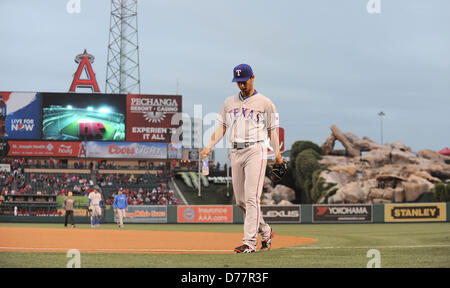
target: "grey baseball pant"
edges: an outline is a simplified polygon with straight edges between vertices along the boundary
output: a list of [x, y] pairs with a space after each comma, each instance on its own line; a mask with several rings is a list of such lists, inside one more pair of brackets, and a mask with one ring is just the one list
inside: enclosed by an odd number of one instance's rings
[[119, 225], [123, 225], [123, 220], [125, 217], [125, 209], [117, 209], [117, 214]]
[[244, 234], [243, 243], [255, 249], [257, 245], [257, 236], [259, 232], [263, 241], [269, 237], [271, 229], [269, 225], [264, 222], [260, 207], [260, 199], [262, 192], [267, 162], [267, 147], [262, 141], [249, 147], [242, 149], [232, 149], [232, 178], [233, 188], [236, 199], [236, 204], [245, 212], [244, 229]]

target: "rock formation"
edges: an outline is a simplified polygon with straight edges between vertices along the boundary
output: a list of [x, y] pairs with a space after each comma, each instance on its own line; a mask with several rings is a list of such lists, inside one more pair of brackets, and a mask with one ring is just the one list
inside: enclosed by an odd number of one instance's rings
[[[396, 142], [389, 144], [381, 145], [366, 137], [361, 139], [352, 133], [343, 133], [334, 125], [330, 127], [332, 133], [321, 146], [323, 156], [320, 163], [328, 166], [320, 175], [328, 183], [337, 183], [333, 188], [334, 194], [328, 197], [322, 197], [320, 202], [337, 203], [376, 203], [409, 202], [415, 201], [424, 193], [433, 189], [435, 183], [441, 182], [439, 178], [450, 179], [450, 166], [445, 161], [449, 161], [450, 157], [442, 155], [432, 150], [422, 150], [414, 154], [409, 147], [402, 143]], [[337, 139], [345, 147], [345, 151], [333, 149]]]
[[288, 205], [292, 205], [292, 201], [295, 200], [295, 191], [292, 189], [284, 185], [277, 185], [274, 187], [272, 187], [272, 181], [266, 176], [264, 182], [264, 187], [266, 191], [263, 195], [261, 202], [262, 205], [280, 205], [284, 206]]

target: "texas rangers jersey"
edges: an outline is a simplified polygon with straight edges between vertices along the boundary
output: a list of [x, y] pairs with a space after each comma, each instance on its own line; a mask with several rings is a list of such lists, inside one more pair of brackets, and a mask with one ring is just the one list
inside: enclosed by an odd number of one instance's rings
[[95, 193], [96, 192], [91, 192], [88, 197], [90, 201], [89, 200], [90, 204], [90, 205], [97, 206], [95, 205], [100, 205], [100, 201], [102, 200], [102, 196], [101, 195], [99, 192]]
[[279, 117], [275, 106], [271, 100], [262, 94], [255, 91], [255, 94], [247, 98], [243, 98], [240, 93], [232, 96], [226, 99], [216, 119], [218, 123], [225, 126], [230, 133], [229, 136], [229, 141], [238, 143], [247, 142], [265, 141], [267, 137], [267, 130], [271, 130], [279, 127]]

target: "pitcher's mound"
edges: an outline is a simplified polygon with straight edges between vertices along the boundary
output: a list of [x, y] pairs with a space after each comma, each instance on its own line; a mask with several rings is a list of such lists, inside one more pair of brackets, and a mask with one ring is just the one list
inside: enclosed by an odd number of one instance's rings
[[[66, 252], [71, 249], [76, 249], [83, 253], [203, 253], [234, 253], [233, 249], [242, 244], [242, 233], [196, 232], [172, 231], [114, 230], [79, 229], [35, 228], [0, 227], [0, 251], [52, 252]], [[317, 241], [318, 239], [284, 235], [277, 235], [276, 230], [272, 244], [272, 250], [284, 247], [303, 245]]]

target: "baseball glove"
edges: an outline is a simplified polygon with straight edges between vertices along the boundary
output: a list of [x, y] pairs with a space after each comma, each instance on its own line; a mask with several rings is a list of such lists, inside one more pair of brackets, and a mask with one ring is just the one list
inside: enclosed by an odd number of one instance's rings
[[283, 162], [279, 164], [273, 164], [270, 166], [270, 170], [268, 174], [268, 176], [274, 184], [275, 183], [281, 181], [281, 180], [286, 173], [287, 171], [289, 162], [287, 160], [283, 159]]

